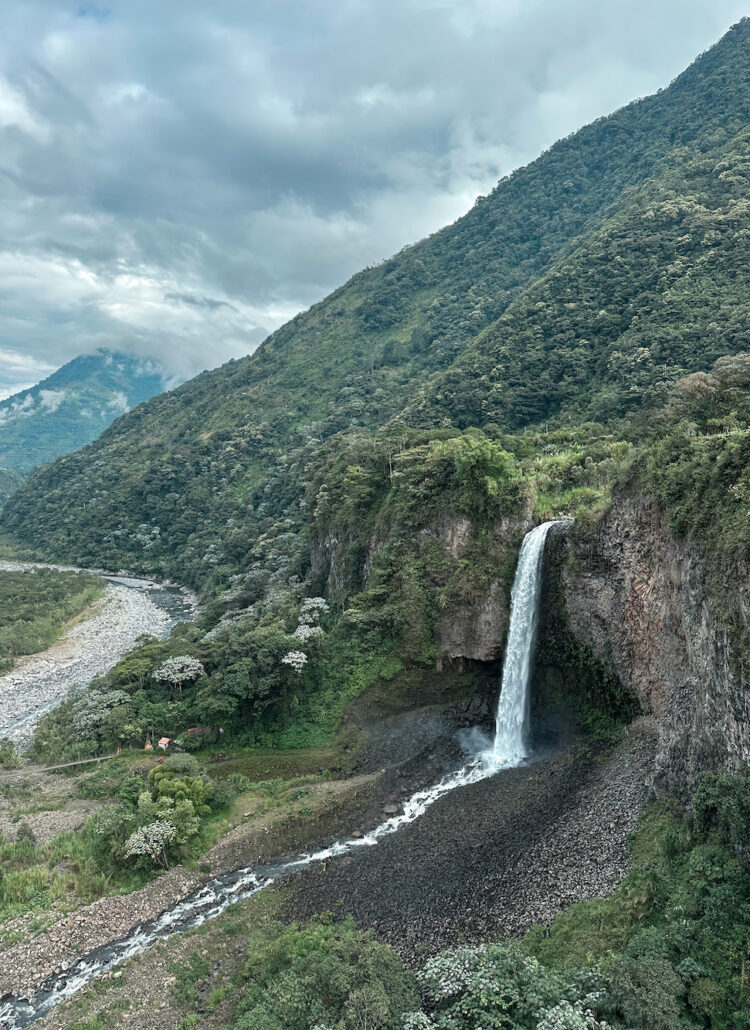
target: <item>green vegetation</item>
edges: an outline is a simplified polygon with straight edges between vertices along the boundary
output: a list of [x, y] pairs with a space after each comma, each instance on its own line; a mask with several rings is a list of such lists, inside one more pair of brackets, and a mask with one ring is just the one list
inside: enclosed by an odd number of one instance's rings
[[[253, 356], [204, 375], [124, 416], [92, 446], [36, 472], [8, 503], [2, 523], [17, 538], [90, 566], [105, 562], [175, 578], [213, 591], [257, 561], [253, 545], [265, 537], [269, 559], [285, 558], [284, 534], [305, 534], [306, 467], [320, 452], [321, 442], [354, 427], [372, 432], [409, 423], [426, 427], [500, 427], [504, 432], [574, 426], [591, 419], [616, 429], [619, 418], [663, 405], [673, 384], [687, 373], [708, 369], [718, 357], [744, 351], [750, 302], [744, 271], [748, 227], [746, 98], [750, 85], [750, 23], [743, 21], [664, 91], [586, 127], [501, 183], [454, 224], [354, 279], [273, 334]], [[580, 486], [576, 505], [590, 499]]]
[[[202, 765], [189, 756], [97, 772], [86, 789], [110, 803], [79, 833], [37, 847], [27, 831], [3, 850], [2, 911], [14, 914], [133, 885], [180, 859], [197, 860], [225, 819], [299, 816], [312, 800], [308, 781], [280, 782], [278, 766], [334, 752], [369, 690], [397, 701], [403, 690], [439, 674], [446, 625], [488, 598], [507, 599], [522, 535], [532, 520], [573, 515], [584, 534], [596, 526], [618, 491], [650, 495], [675, 533], [693, 540], [705, 555], [706, 584], [741, 667], [750, 648], [745, 621], [722, 586], [722, 570], [746, 557], [750, 541], [750, 288], [746, 277], [750, 182], [750, 23], [746, 19], [664, 91], [579, 131], [503, 182], [457, 223], [354, 279], [271, 336], [255, 354], [199, 378], [128, 413], [86, 449], [37, 471], [8, 502], [1, 521], [14, 540], [54, 556], [175, 577], [201, 590], [202, 614], [163, 641], [145, 640], [107, 675], [70, 697], [38, 725], [33, 748], [42, 759], [75, 758], [168, 735], [206, 759], [245, 747], [224, 765]], [[346, 921], [322, 920], [304, 928], [268, 924], [251, 933], [245, 972], [212, 998], [217, 1007], [231, 996], [237, 1030], [404, 1028], [411, 1030], [546, 1030], [750, 1028], [749, 773], [704, 777], [687, 813], [667, 801], [651, 805], [633, 842], [633, 869], [614, 896], [575, 906], [519, 943], [457, 949], [429, 960], [413, 980], [391, 953]], [[571, 717], [596, 737], [611, 737], [636, 711], [615, 677], [572, 639], [557, 602], [538, 659], [577, 677]], [[206, 966], [199, 956], [178, 979], [184, 1002], [192, 1002]], [[60, 861], [76, 874], [53, 873]]]
[[236, 1030], [307, 1030], [314, 1026], [353, 1030], [365, 1027], [400, 1030], [402, 1014], [417, 1004], [418, 997], [412, 975], [404, 971], [396, 954], [389, 948], [374, 941], [371, 933], [357, 930], [352, 920], [337, 923], [323, 918], [302, 929], [271, 923], [252, 934], [248, 948], [242, 996], [233, 1025]]
[[[253, 755], [246, 767], [249, 777], [228, 763], [205, 764], [188, 754], [173, 754], [161, 760], [136, 752], [125, 752], [92, 772], [86, 771], [71, 780], [69, 795], [40, 796], [39, 791], [24, 784], [23, 776], [0, 783], [0, 796], [14, 814], [16, 840], [9, 841], [0, 834], [0, 937], [3, 922], [34, 912], [32, 932], [41, 932], [59, 914], [109, 894], [135, 890], [159, 871], [177, 863], [195, 864], [224, 832], [249, 820], [267, 832], [280, 832], [328, 807], [328, 775], [319, 755], [313, 773], [300, 773], [301, 763], [289, 755], [283, 769], [278, 767], [279, 755], [268, 756], [261, 772], [252, 766], [263, 759]], [[30, 816], [63, 807], [73, 798], [98, 801], [104, 805], [88, 817], [81, 831], [58, 833], [52, 840], [37, 840], [29, 822]], [[276, 763], [275, 777], [267, 777], [267, 762]]]
[[0, 510], [11, 495], [20, 487], [23, 482], [25, 477], [19, 472], [13, 469], [7, 468], [0, 468]]
[[[750, 90], [750, 21], [744, 20], [664, 91], [586, 127], [501, 183], [455, 224], [360, 275], [273, 334], [254, 355], [215, 370], [128, 413], [89, 447], [37, 471], [7, 505], [2, 524], [14, 538], [61, 557], [169, 575], [200, 588], [204, 611], [197, 626], [179, 629], [168, 642], [146, 642], [85, 695], [74, 695], [37, 730], [38, 755], [70, 758], [163, 733], [197, 746], [187, 729], [217, 726], [251, 747], [328, 747], [346, 704], [378, 681], [396, 683], [406, 669], [434, 667], [453, 616], [489, 595], [507, 599], [520, 539], [530, 520], [570, 514], [583, 526], [602, 516], [616, 488], [643, 488], [657, 499], [677, 532], [696, 536], [707, 549], [726, 550], [749, 543], [748, 416], [746, 239], [750, 238], [750, 205], [746, 202], [750, 148], [745, 98]], [[178, 683], [158, 678], [162, 662], [198, 661], [202, 674]], [[304, 604], [325, 596], [327, 609], [307, 622]]]
[[728, 551], [750, 545], [750, 355], [719, 359], [710, 372], [688, 376], [678, 384], [671, 402], [663, 412], [657, 438], [646, 450], [637, 466], [642, 482], [668, 516], [673, 529], [680, 535], [693, 535], [709, 550], [722, 549]]
[[0, 671], [6, 671], [12, 667], [14, 658], [42, 651], [54, 642], [70, 620], [82, 612], [102, 596], [106, 584], [101, 577], [86, 573], [63, 572], [52, 569], [41, 568], [27, 571], [0, 571]]
[[525, 947], [546, 965], [560, 970], [597, 964], [609, 979], [608, 993], [599, 1009], [609, 1018], [620, 1018], [627, 1026], [662, 1027], [707, 1026], [737, 1030], [750, 1025], [750, 988], [747, 965], [750, 952], [750, 868], [746, 843], [750, 836], [750, 770], [745, 766], [739, 773], [703, 774], [689, 811], [683, 814], [670, 802], [651, 805], [633, 842], [633, 869], [613, 896], [574, 906], [556, 919], [549, 931], [539, 927], [526, 938]]

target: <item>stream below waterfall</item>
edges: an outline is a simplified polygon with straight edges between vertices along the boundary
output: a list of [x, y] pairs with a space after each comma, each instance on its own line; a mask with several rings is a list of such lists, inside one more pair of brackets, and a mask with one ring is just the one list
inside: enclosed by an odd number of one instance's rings
[[98, 948], [43, 983], [31, 999], [6, 997], [0, 1000], [0, 1026], [15, 1030], [28, 1026], [98, 976], [159, 941], [202, 924], [224, 912], [229, 906], [254, 894], [302, 868], [369, 848], [420, 818], [437, 801], [458, 788], [479, 782], [505, 769], [516, 767], [527, 759], [528, 688], [535, 641], [543, 553], [546, 536], [553, 522], [534, 528], [523, 540], [512, 593], [510, 622], [496, 722], [497, 726], [494, 744], [458, 770], [427, 789], [417, 791], [403, 803], [402, 811], [381, 823], [363, 836], [344, 838], [324, 848], [286, 861], [237, 869], [214, 878], [155, 919], [143, 923], [121, 940]]

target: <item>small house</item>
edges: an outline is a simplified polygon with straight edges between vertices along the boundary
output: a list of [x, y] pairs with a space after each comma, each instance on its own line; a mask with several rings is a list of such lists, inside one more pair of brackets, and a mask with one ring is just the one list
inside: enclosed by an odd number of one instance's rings
[[165, 751], [168, 750], [171, 744], [171, 739], [165, 736], [159, 739], [158, 743], [158, 747]]

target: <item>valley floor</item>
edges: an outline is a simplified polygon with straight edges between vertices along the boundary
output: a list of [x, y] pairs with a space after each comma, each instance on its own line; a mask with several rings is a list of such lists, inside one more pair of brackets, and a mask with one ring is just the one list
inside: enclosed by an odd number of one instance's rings
[[[174, 1027], [185, 1013], [201, 1012], [201, 1027], [227, 1025], [227, 984], [243, 959], [243, 928], [271, 910], [282, 919], [302, 919], [325, 910], [347, 913], [394, 945], [408, 962], [451, 943], [518, 935], [535, 922], [546, 922], [571, 902], [612, 892], [628, 869], [627, 841], [646, 802], [655, 746], [652, 725], [643, 718], [627, 729], [616, 746], [607, 750], [585, 747], [576, 739], [552, 755], [447, 795], [419, 820], [363, 852], [315, 866], [238, 905], [198, 931], [165, 942], [94, 983], [36, 1024], [40, 1027], [69, 1028], [75, 1020], [93, 1020], [88, 1026]], [[452, 732], [432, 741], [413, 758], [346, 779], [315, 784], [297, 817], [267, 815], [245, 819], [205, 856], [204, 872], [175, 868], [133, 894], [104, 899], [61, 919], [40, 935], [0, 951], [0, 993], [24, 994], [49, 973], [157, 913], [219, 871], [305, 850], [312, 845], [369, 828], [383, 819], [383, 805], [392, 804], [437, 779], [459, 759]], [[186, 992], [175, 970], [200, 969], [200, 989]], [[402, 730], [418, 726], [433, 714], [418, 712], [404, 716]]]
[[[14, 669], [0, 678], [0, 737], [8, 737], [18, 748], [28, 747], [34, 727], [44, 713], [59, 704], [72, 686], [84, 684], [107, 671], [145, 635], [161, 636], [167, 633], [182, 606], [189, 610], [189, 604], [182, 595], [139, 580], [108, 580], [104, 596], [86, 618], [75, 623], [58, 641], [45, 651], [18, 659]], [[32, 567], [23, 563], [1, 562], [0, 570], [18, 570]]]

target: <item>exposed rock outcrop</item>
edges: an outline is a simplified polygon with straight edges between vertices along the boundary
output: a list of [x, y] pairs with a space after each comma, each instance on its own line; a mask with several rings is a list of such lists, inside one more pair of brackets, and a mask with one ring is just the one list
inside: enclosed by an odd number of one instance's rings
[[[445, 658], [489, 662], [501, 659], [508, 625], [510, 604], [509, 587], [498, 568], [498, 574], [483, 591], [470, 594], [464, 599], [446, 609], [435, 622], [435, 642], [438, 653]], [[472, 540], [474, 528], [470, 519], [462, 515], [445, 515], [428, 531], [443, 547], [447, 555], [458, 564]], [[520, 540], [531, 524], [527, 516], [502, 518], [495, 526], [492, 544], [503, 546], [514, 540]]]
[[[489, 581], [483, 576], [481, 582], [471, 583], [476, 571], [477, 530], [473, 521], [464, 514], [446, 513], [415, 535], [419, 548], [436, 541], [455, 567], [454, 585], [462, 584], [445, 599], [445, 606], [435, 618], [434, 643], [440, 659], [491, 662], [501, 659], [508, 623], [513, 560], [504, 568], [498, 559], [497, 569], [491, 568]], [[381, 522], [364, 548], [350, 532], [330, 527], [325, 534], [311, 538], [311, 567], [316, 588], [333, 598], [340, 598], [365, 588], [377, 558], [393, 529], [387, 522]], [[514, 558], [523, 535], [531, 526], [530, 510], [527, 505], [521, 513], [498, 520], [489, 538], [482, 544], [482, 553]]]
[[741, 639], [747, 634], [750, 609], [750, 564], [745, 554], [724, 562], [721, 556], [702, 556], [695, 543], [679, 539], [670, 531], [661, 512], [647, 497], [625, 492], [616, 497], [611, 509], [596, 530], [575, 528], [564, 536], [567, 558], [563, 572], [569, 626], [575, 639], [588, 646], [599, 661], [612, 665], [622, 683], [636, 693], [644, 710], [653, 713], [659, 733], [654, 779], [657, 789], [679, 794], [687, 793], [701, 770], [732, 766], [750, 760], [750, 699], [747, 664], [743, 661]]
[[439, 654], [450, 659], [466, 659], [489, 662], [500, 659], [509, 619], [509, 604], [499, 580], [494, 580], [485, 595], [473, 601], [468, 601], [447, 612], [440, 617], [436, 625], [436, 641]]

